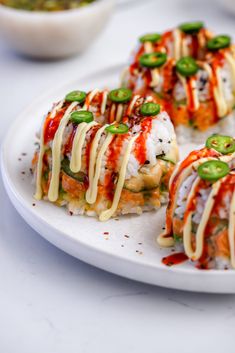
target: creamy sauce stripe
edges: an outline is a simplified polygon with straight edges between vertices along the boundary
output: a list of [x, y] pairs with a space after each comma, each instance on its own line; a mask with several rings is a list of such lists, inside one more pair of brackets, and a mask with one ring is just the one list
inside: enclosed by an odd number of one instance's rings
[[67, 109], [63, 117], [60, 122], [59, 126], [55, 134], [54, 139], [52, 145], [52, 167], [50, 184], [48, 192], [48, 197], [49, 201], [54, 202], [57, 200], [58, 196], [59, 183], [59, 179], [61, 163], [61, 150], [63, 134], [67, 124], [70, 118], [70, 114], [72, 111], [78, 104], [77, 102], [74, 102], [70, 104], [70, 105]]
[[73, 173], [76, 173], [80, 171], [82, 164], [82, 151], [83, 147], [86, 137], [87, 132], [93, 127], [97, 125], [98, 125], [98, 123], [94, 121], [93, 121], [89, 123], [80, 123], [76, 131], [73, 142], [71, 155], [70, 168]]
[[229, 217], [229, 226], [228, 233], [230, 250], [231, 264], [234, 269], [235, 267], [235, 241], [234, 237], [235, 231], [235, 192], [234, 190], [231, 202]]
[[[203, 251], [204, 239], [204, 235], [207, 224], [213, 207], [215, 202], [215, 198], [220, 188], [221, 184], [221, 180], [212, 185], [212, 190], [209, 195], [205, 205], [203, 213], [195, 236], [196, 242], [195, 250], [192, 249], [192, 218], [193, 212], [189, 212], [188, 216], [184, 225], [183, 234], [183, 240], [185, 252], [188, 257], [194, 261], [198, 260], [201, 256]], [[193, 185], [186, 207], [186, 211], [192, 196], [196, 197], [195, 196], [195, 190], [201, 178], [197, 178]]]
[[115, 212], [118, 206], [118, 205], [125, 180], [126, 171], [132, 148], [135, 141], [139, 136], [139, 134], [137, 134], [133, 137], [132, 137], [128, 144], [126, 151], [123, 158], [119, 175], [118, 181], [116, 187], [112, 205], [111, 208], [102, 212], [99, 217], [100, 221], [105, 221], [109, 219]]
[[[42, 197], [42, 188], [41, 183], [42, 175], [43, 157], [45, 152], [44, 139], [44, 124], [47, 118], [46, 116], [42, 126], [40, 138], [40, 146], [37, 165], [36, 180], [36, 191], [34, 195], [35, 199], [40, 200]], [[51, 118], [53, 119], [58, 111], [59, 110], [61, 109], [64, 103], [64, 100], [61, 100], [54, 108], [51, 113]]]
[[91, 193], [94, 188], [94, 183], [95, 167], [98, 150], [99, 143], [102, 135], [104, 133], [105, 129], [108, 125], [109, 124], [106, 124], [98, 130], [92, 143], [91, 147], [90, 156], [89, 169], [88, 173], [89, 181], [89, 186], [86, 193], [86, 201], [91, 204], [92, 204]]

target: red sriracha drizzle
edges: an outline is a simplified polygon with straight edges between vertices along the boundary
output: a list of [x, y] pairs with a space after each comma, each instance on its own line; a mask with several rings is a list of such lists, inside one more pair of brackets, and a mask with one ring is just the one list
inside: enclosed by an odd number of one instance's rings
[[146, 155], [146, 143], [147, 135], [150, 131], [152, 127], [152, 117], [144, 119], [141, 123], [141, 132], [139, 136], [136, 140], [135, 142], [135, 146], [134, 153], [136, 158], [140, 164], [144, 164], [147, 158]]
[[59, 111], [53, 119], [51, 119], [51, 115], [50, 113], [46, 119], [44, 126], [44, 143], [46, 144], [50, 141], [54, 139], [55, 134], [59, 126], [61, 119], [62, 119], [67, 108], [65, 107]]
[[186, 254], [182, 252], [178, 253], [175, 253], [163, 258], [162, 261], [163, 264], [167, 266], [171, 266], [175, 265], [180, 264], [188, 260], [188, 258]]

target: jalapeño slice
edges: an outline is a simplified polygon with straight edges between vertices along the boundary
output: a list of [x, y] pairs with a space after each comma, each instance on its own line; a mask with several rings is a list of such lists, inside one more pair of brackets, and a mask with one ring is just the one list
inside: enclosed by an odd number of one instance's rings
[[70, 119], [71, 121], [76, 124], [79, 124], [83, 122], [88, 123], [93, 121], [94, 120], [93, 115], [93, 113], [89, 111], [83, 110], [78, 110], [80, 111], [76, 111], [72, 113], [71, 112]]
[[151, 68], [156, 68], [161, 66], [164, 65], [167, 59], [167, 55], [165, 53], [157, 52], [153, 52], [155, 53], [143, 54], [139, 59], [140, 65], [144, 67]]
[[194, 21], [196, 22], [192, 22], [182, 23], [179, 27], [179, 29], [183, 32], [187, 34], [195, 34], [199, 32], [199, 30], [203, 28], [204, 27], [204, 23], [200, 21]]
[[214, 37], [207, 42], [207, 48], [211, 51], [217, 51], [217, 50], [229, 47], [231, 43], [231, 38], [227, 35], [219, 35]]
[[222, 154], [227, 154], [235, 152], [235, 141], [231, 136], [227, 136], [219, 135], [216, 134], [209, 137], [206, 142], [206, 147], [215, 149], [217, 151]]
[[149, 33], [147, 34], [146, 34], [140, 37], [139, 40], [142, 43], [149, 42], [153, 43], [157, 42], [161, 39], [161, 35], [158, 33]]
[[191, 76], [196, 74], [198, 70], [198, 66], [195, 60], [191, 57], [184, 57], [180, 59], [179, 59], [176, 64], [176, 71], [180, 73], [182, 76], [186, 77]]
[[202, 179], [213, 182], [227, 175], [230, 171], [229, 165], [226, 163], [222, 161], [218, 160], [210, 160], [208, 161], [203, 163], [199, 166], [197, 170], [198, 174]]
[[123, 134], [127, 133], [129, 129], [127, 125], [122, 123], [118, 124], [116, 124], [108, 126], [107, 126], [105, 130], [113, 134]]
[[131, 100], [132, 95], [132, 91], [130, 89], [124, 88], [118, 88], [120, 89], [115, 89], [111, 91], [110, 90], [109, 96], [110, 100], [111, 100], [116, 103], [126, 103]]
[[141, 106], [140, 111], [140, 113], [144, 116], [153, 116], [159, 114], [160, 110], [160, 105], [152, 102], [147, 102], [149, 103], [145, 103]]
[[76, 90], [78, 91], [73, 91], [69, 93], [65, 96], [65, 100], [69, 102], [76, 102], [83, 103], [85, 101], [86, 97], [86, 93], [82, 91], [80, 91]]

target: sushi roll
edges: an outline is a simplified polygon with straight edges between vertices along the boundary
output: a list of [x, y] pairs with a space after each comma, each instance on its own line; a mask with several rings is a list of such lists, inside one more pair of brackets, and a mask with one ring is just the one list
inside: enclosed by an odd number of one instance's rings
[[112, 217], [123, 214], [134, 213], [139, 214], [146, 211], [158, 208], [167, 201], [168, 191], [168, 181], [178, 159], [178, 151], [174, 129], [168, 115], [152, 97], [143, 97], [139, 95], [134, 95], [129, 89], [121, 88], [110, 91], [96, 89], [88, 93], [81, 91], [74, 91], [67, 94], [64, 99], [54, 105], [50, 112], [46, 116], [41, 130], [40, 145], [36, 151], [32, 162], [36, 183], [35, 198], [47, 200], [61, 206], [66, 206], [70, 214], [85, 214], [89, 216], [98, 216], [101, 221], [105, 221]]
[[166, 228], [164, 233], [158, 237], [158, 241], [159, 245], [164, 247], [171, 246], [177, 246], [182, 247], [185, 254], [195, 265], [198, 269], [224, 269], [235, 268], [235, 139], [229, 136], [217, 135], [215, 134], [207, 139], [205, 147], [190, 153], [186, 159], [177, 166], [171, 178], [169, 188], [169, 201], [166, 213]]
[[153, 95], [169, 114], [175, 127], [179, 143], [184, 143], [190, 140], [196, 143], [201, 143], [213, 133], [220, 133], [229, 134], [235, 127], [235, 120], [233, 112], [235, 101], [235, 50], [228, 35], [215, 36], [205, 28], [202, 22], [194, 22], [192, 23], [185, 23], [174, 29], [161, 34], [155, 33], [140, 37], [138, 45], [132, 55], [129, 67], [124, 70], [122, 77], [122, 85], [133, 90], [136, 94]]

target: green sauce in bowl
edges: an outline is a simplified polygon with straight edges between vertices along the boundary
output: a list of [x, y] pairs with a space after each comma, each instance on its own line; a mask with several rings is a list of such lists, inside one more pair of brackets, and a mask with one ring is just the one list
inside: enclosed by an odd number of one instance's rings
[[43, 11], [47, 12], [60, 11], [74, 9], [88, 5], [96, 0], [0, 0], [0, 4], [17, 9], [25, 10], [30, 11]]

